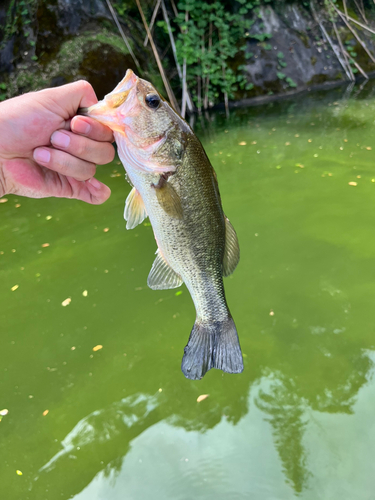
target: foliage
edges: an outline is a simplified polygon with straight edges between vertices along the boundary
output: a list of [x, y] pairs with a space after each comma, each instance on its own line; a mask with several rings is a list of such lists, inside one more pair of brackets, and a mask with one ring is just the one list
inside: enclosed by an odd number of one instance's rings
[[6, 99], [7, 95], [5, 91], [7, 90], [7, 85], [3, 82], [1, 83], [0, 84], [0, 101], [2, 101]]
[[22, 31], [24, 37], [29, 37], [30, 32], [27, 28], [31, 23], [37, 7], [37, 0], [26, 1], [24, 0], [19, 1], [15, 0], [11, 0], [7, 12], [6, 20], [4, 26], [0, 28], [2, 32], [2, 39], [0, 45], [0, 51], [7, 41], [14, 35]]
[[187, 70], [187, 83], [198, 109], [205, 108], [221, 99], [223, 95], [233, 99], [235, 91], [239, 88], [250, 90], [253, 86], [241, 72], [236, 71], [234, 59], [241, 53], [245, 58], [246, 45], [239, 44], [250, 28], [254, 21], [246, 17], [249, 11], [259, 5], [259, 1], [236, 0], [232, 2], [189, 0], [181, 0], [178, 5], [178, 15], [175, 21], [178, 34], [176, 42], [177, 55], [181, 66], [186, 60]]

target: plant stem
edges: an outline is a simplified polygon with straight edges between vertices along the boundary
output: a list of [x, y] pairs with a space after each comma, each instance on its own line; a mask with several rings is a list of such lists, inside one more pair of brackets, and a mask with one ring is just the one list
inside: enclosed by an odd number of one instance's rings
[[[331, 3], [334, 7], [348, 28], [352, 33], [357, 40], [361, 45], [372, 61], [375, 63], [375, 58], [367, 48], [365, 44], [360, 38], [354, 29], [355, 28], [352, 28], [342, 12], [331, 2]], [[347, 19], [351, 19], [350, 17]]]
[[[171, 2], [171, 4], [175, 17], [179, 16], [178, 15], [178, 11], [175, 4], [174, 0], [170, 0]], [[375, 3], [375, 0], [374, 1]]]
[[349, 80], [351, 80], [351, 77], [349, 72], [346, 66], [345, 61], [341, 58], [340, 54], [331, 39], [324, 27], [322, 23], [317, 16], [312, 0], [310, 0], [310, 7], [314, 17], [316, 21], [319, 25], [322, 32], [324, 36], [330, 45], [339, 62], [343, 68]]
[[135, 0], [137, 4], [142, 20], [149, 38], [150, 42], [160, 73], [172, 107], [179, 113], [180, 112], [178, 104], [165, 73], [162, 65], [151, 33], [148, 26], [139, 0]]
[[[204, 109], [207, 109], [208, 107], [209, 102], [208, 101], [210, 77], [210, 76], [208, 73], [206, 80], [206, 85], [204, 103]], [[212, 30], [213, 28], [212, 21], [210, 21], [209, 26], [209, 36], [208, 49], [208, 53], [211, 53], [212, 47]], [[204, 39], [203, 42], [204, 44]]]
[[[155, 20], [160, 7], [161, 0], [157, 0], [156, 5], [153, 12], [149, 27], [149, 30], [152, 31]], [[148, 43], [148, 34], [147, 34], [144, 41], [144, 47], [146, 47]]]
[[125, 35], [119, 22], [116, 14], [111, 4], [110, 0], [106, 0], [110, 11], [118, 29], [129, 52], [139, 72], [142, 73], [142, 71], [139, 63], [131, 48], [131, 47]]
[[[182, 85], [183, 91], [183, 97], [184, 95], [184, 81], [186, 83], [186, 73], [185, 75], [185, 79], [183, 79], [183, 76], [179, 62], [178, 63], [177, 52], [175, 42], [170, 24], [169, 19], [168, 13], [166, 9], [164, 0], [161, 0], [162, 10], [164, 19], [167, 25], [168, 32], [173, 53], [178, 74]], [[187, 91], [186, 101], [189, 111], [192, 112], [194, 111], [193, 103], [189, 93]], [[182, 115], [184, 118], [184, 113]], [[186, 59], [185, 62], [186, 65]]]
[[335, 21], [332, 18], [332, 22], [336, 36], [337, 39], [339, 43], [340, 48], [345, 60], [345, 62], [349, 71], [350, 75], [352, 81], [355, 81], [355, 78], [351, 68], [349, 60], [347, 57], [347, 53], [344, 49], [342, 42], [337, 29]]
[[186, 75], [186, 58], [184, 58], [183, 63], [183, 75], [182, 82], [183, 80], [182, 99], [181, 114], [182, 118], [185, 118], [186, 106], [187, 98], [187, 94]]

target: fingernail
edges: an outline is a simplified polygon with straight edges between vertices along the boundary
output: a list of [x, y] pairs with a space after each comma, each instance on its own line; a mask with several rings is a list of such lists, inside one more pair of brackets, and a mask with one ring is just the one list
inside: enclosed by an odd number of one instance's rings
[[57, 131], [52, 134], [51, 139], [51, 143], [56, 146], [64, 148], [68, 147], [70, 143], [70, 139], [69, 135], [59, 131]]
[[88, 182], [96, 189], [100, 189], [102, 187], [102, 183], [95, 178], [94, 177], [88, 180]]
[[51, 156], [50, 152], [46, 149], [36, 149], [34, 152], [33, 156], [35, 160], [36, 161], [40, 163], [48, 163], [50, 160]]
[[91, 125], [89, 124], [85, 121], [81, 119], [76, 119], [73, 124], [74, 133], [75, 132], [82, 134], [87, 134], [89, 133], [91, 129]]

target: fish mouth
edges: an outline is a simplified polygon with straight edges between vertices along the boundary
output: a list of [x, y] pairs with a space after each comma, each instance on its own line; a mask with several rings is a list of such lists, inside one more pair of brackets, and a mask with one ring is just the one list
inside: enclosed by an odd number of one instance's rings
[[131, 91], [138, 83], [139, 79], [131, 69], [128, 69], [123, 79], [115, 88], [111, 93], [107, 94], [103, 100], [89, 107], [78, 109], [76, 114], [91, 117], [115, 131], [123, 131], [123, 127], [120, 126], [120, 122], [118, 114], [118, 110], [121, 105], [125, 103]]

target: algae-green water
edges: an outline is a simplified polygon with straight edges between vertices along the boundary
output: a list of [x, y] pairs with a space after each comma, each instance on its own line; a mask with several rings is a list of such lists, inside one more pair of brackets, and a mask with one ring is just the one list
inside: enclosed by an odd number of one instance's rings
[[[156, 500], [292, 500], [368, 500], [374, 496], [375, 404], [374, 362], [375, 358], [375, 87], [371, 82], [363, 87], [340, 88], [326, 93], [308, 93], [275, 103], [232, 111], [229, 121], [218, 112], [196, 122], [196, 129], [217, 172], [224, 209], [239, 234], [241, 262], [233, 275], [224, 280], [228, 302], [237, 326], [244, 355], [245, 372], [236, 376], [212, 370], [200, 381], [187, 381], [180, 370], [181, 357], [196, 315], [187, 288], [162, 291], [148, 290], [146, 281], [157, 247], [148, 221], [128, 232], [122, 215], [129, 188], [118, 160], [98, 170], [98, 177], [112, 188], [112, 196], [103, 206], [92, 206], [73, 200], [55, 199], [33, 200], [8, 195], [0, 208], [0, 494], [6, 500], [143, 500], [149, 498]], [[199, 395], [209, 395], [198, 403]]]

